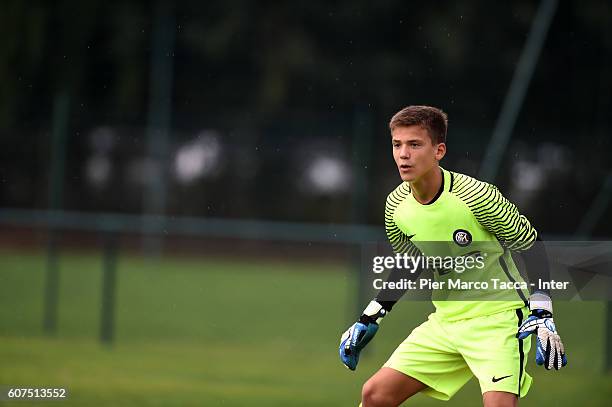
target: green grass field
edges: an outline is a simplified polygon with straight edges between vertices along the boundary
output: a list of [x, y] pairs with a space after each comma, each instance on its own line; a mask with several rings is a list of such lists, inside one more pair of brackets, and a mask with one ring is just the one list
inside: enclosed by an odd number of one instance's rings
[[[69, 253], [61, 257], [59, 328], [55, 338], [43, 336], [42, 321], [45, 257], [38, 253], [0, 250], [0, 386], [67, 388], [70, 396], [59, 405], [165, 406], [354, 406], [358, 404], [361, 385], [386, 359], [394, 348], [432, 309], [430, 303], [402, 301], [386, 319], [378, 336], [364, 355], [356, 372], [347, 371], [338, 360], [337, 347], [340, 334], [354, 318], [353, 294], [356, 287], [346, 267], [331, 263], [284, 262], [242, 259], [171, 258], [149, 261], [126, 255], [119, 259], [116, 312], [116, 340], [111, 348], [99, 343], [100, 298], [102, 274], [99, 253]], [[531, 353], [528, 370], [536, 379], [529, 395], [520, 402], [524, 406], [609, 406], [612, 398], [612, 375], [602, 375], [604, 307], [602, 303], [560, 303], [556, 304], [556, 321], [568, 350], [569, 366], [560, 372], [548, 372], [536, 366]], [[446, 403], [419, 396], [407, 405], [440, 406], [473, 406], [481, 404], [478, 384], [473, 379], [454, 399]], [[43, 402], [14, 401], [3, 405], [39, 405]]]

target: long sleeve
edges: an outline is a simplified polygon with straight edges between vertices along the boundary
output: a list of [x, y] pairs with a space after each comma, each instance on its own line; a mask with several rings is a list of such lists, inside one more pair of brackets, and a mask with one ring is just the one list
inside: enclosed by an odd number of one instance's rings
[[418, 248], [411, 242], [409, 237], [402, 232], [395, 222], [394, 215], [398, 205], [411, 193], [407, 183], [403, 183], [387, 196], [385, 208], [385, 228], [387, 237], [393, 249], [394, 253], [406, 253], [412, 256], [416, 256], [420, 254]]
[[[410, 192], [408, 184], [403, 183], [391, 193], [388, 195], [385, 208], [385, 228], [388, 239], [393, 249], [394, 253], [405, 253], [411, 256], [418, 256], [422, 253], [410, 240], [409, 236], [403, 233], [394, 221], [394, 214], [397, 207], [401, 202]], [[383, 290], [379, 291], [376, 298], [384, 307], [389, 312], [394, 304], [404, 295], [407, 290]], [[414, 273], [408, 273], [404, 270], [396, 269], [392, 269], [386, 281], [389, 282], [397, 282], [404, 278], [416, 281], [423, 270], [418, 270]]]
[[536, 230], [525, 216], [520, 214], [516, 206], [502, 195], [496, 186], [461, 174], [456, 180], [453, 191], [469, 208], [479, 223], [497, 238], [502, 245], [513, 251], [521, 251], [530, 248], [536, 240], [538, 235]]

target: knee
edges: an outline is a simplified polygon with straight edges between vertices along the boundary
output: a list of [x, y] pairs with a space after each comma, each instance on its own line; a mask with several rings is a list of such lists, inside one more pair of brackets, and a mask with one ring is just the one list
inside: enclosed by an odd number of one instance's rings
[[516, 407], [518, 404], [518, 397], [514, 394], [506, 392], [498, 391], [492, 391], [490, 392], [485, 392], [483, 395], [483, 403], [484, 407]]
[[385, 392], [375, 381], [370, 379], [363, 385], [362, 392], [362, 407], [395, 407], [397, 406], [394, 402], [393, 396]]

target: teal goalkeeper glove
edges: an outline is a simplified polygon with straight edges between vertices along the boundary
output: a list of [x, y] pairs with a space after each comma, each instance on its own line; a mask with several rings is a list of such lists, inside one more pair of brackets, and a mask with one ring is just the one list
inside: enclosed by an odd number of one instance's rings
[[531, 315], [520, 325], [517, 336], [520, 340], [527, 338], [531, 334], [536, 334], [536, 365], [543, 365], [548, 371], [554, 367], [557, 370], [566, 365], [567, 361], [563, 344], [560, 337], [557, 332], [552, 316], [552, 301], [546, 293], [536, 292], [530, 296], [529, 306], [530, 304]]
[[355, 323], [342, 335], [339, 348], [339, 352], [342, 363], [350, 370], [355, 370], [358, 362], [361, 351], [375, 335], [379, 327], [380, 320], [388, 313], [378, 301], [372, 300], [364, 311], [358, 322]]

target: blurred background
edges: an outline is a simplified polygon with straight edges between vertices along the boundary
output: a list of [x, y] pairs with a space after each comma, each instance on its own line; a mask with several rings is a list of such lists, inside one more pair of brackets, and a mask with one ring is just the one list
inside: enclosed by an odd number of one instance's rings
[[[433, 308], [426, 302], [406, 302], [399, 305], [354, 374], [343, 368], [336, 355], [339, 336], [356, 317], [364, 300], [357, 276], [364, 242], [383, 240], [384, 198], [400, 182], [391, 154], [388, 119], [407, 104], [437, 105], [449, 114], [448, 152], [443, 167], [494, 182], [549, 239], [609, 239], [612, 234], [611, 206], [612, 8], [607, 1], [444, 2], [428, 5], [395, 1], [337, 1], [331, 2], [225, 1], [27, 2], [6, 0], [0, 20], [0, 386], [68, 388], [67, 405], [274, 405], [311, 406], [358, 405], [361, 384], [386, 360], [392, 350]], [[604, 406], [612, 395], [612, 353], [605, 350], [612, 328], [606, 302], [559, 302], [556, 319], [567, 346], [570, 366], [562, 372], [542, 372], [530, 361], [535, 386], [520, 405], [540, 404]], [[474, 380], [450, 403], [471, 406], [481, 398]], [[422, 405], [443, 404], [421, 396]]]

